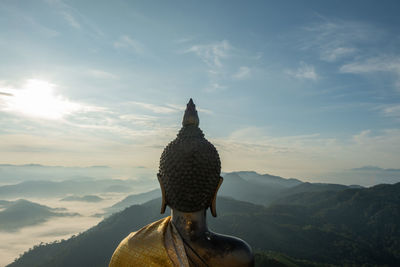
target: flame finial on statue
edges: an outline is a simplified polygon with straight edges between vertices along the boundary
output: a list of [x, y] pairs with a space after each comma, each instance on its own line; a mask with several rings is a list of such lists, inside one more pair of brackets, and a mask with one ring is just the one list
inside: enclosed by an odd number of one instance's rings
[[192, 125], [199, 126], [199, 118], [197, 112], [196, 107], [192, 99], [193, 98], [190, 98], [185, 111], [182, 123], [183, 126], [187, 126]]

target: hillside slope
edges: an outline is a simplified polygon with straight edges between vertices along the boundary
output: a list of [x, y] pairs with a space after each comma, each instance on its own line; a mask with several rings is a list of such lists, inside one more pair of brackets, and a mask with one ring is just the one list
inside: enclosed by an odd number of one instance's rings
[[75, 216], [79, 215], [75, 213], [71, 213], [59, 212], [63, 210], [52, 208], [32, 202], [26, 200], [20, 199], [20, 200], [9, 202], [4, 210], [0, 211], [0, 231], [15, 231], [21, 228], [28, 226], [34, 225], [45, 222], [52, 217], [71, 216]]
[[[277, 200], [293, 194], [308, 192], [323, 191], [339, 191], [352, 188], [344, 185], [334, 184], [308, 183], [304, 183], [299, 180], [293, 178], [289, 179], [284, 178], [267, 174], [259, 174], [255, 172], [246, 171], [223, 173], [224, 181], [218, 193], [219, 196], [231, 197], [239, 200], [267, 206]], [[154, 198], [161, 197], [161, 190], [158, 188], [148, 192], [130, 195], [121, 201], [105, 209], [105, 215], [107, 216], [124, 209], [132, 205], [141, 204]]]
[[[295, 258], [325, 263], [341, 265], [349, 264], [360, 265], [367, 263], [373, 265], [400, 266], [400, 260], [400, 183], [393, 185], [381, 185], [364, 189], [348, 189], [337, 192], [332, 191], [309, 194], [300, 193], [266, 208], [262, 206], [227, 198], [218, 198], [217, 206], [219, 214], [218, 218], [209, 218], [209, 225], [214, 231], [237, 236], [244, 239], [256, 250], [278, 251]], [[81, 234], [63, 242], [39, 246], [25, 254], [10, 266], [106, 266], [114, 249], [127, 234], [159, 218], [160, 198], [141, 205], [135, 205], [104, 220], [100, 224]]]

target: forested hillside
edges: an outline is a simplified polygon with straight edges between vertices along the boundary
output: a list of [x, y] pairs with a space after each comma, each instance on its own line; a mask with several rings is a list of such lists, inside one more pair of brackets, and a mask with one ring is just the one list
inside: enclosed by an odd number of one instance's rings
[[[295, 194], [282, 199], [267, 207], [257, 205], [228, 198], [219, 198], [217, 203], [219, 215], [217, 218], [209, 218], [209, 226], [213, 231], [237, 236], [247, 241], [255, 251], [278, 251], [298, 260], [294, 262], [305, 262], [310, 261], [325, 264], [346, 265], [344, 264], [362, 265], [366, 263], [373, 265], [399, 266], [400, 260], [400, 183], [393, 185], [380, 185], [370, 188]], [[127, 234], [159, 218], [160, 199], [156, 199], [141, 205], [135, 205], [106, 219], [95, 227], [66, 241], [38, 246], [26, 253], [10, 266], [106, 266], [114, 249]], [[266, 261], [264, 253], [258, 253], [259, 264]]]

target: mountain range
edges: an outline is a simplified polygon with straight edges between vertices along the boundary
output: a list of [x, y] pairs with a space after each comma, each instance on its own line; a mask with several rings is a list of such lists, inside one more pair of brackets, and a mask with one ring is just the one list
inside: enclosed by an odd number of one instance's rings
[[[305, 182], [292, 178], [288, 179], [267, 174], [259, 174], [255, 172], [247, 171], [238, 172], [224, 173], [223, 176], [224, 180], [217, 195], [221, 196], [232, 197], [236, 199], [250, 202], [267, 206], [276, 200], [293, 194], [305, 192], [328, 191], [338, 191], [350, 188], [363, 188], [359, 186], [348, 186], [336, 184], [310, 183]], [[124, 199], [110, 207], [105, 209], [105, 215], [107, 216], [135, 204], [141, 204], [154, 198], [161, 197], [161, 192], [159, 188], [147, 192], [138, 194], [133, 194], [128, 196]]]
[[[217, 198], [218, 218], [208, 218], [209, 227], [214, 231], [239, 237], [247, 241], [256, 252], [257, 266], [261, 266], [266, 262], [274, 262], [264, 256], [273, 251], [285, 254], [296, 259], [299, 267], [301, 262], [309, 262], [308, 266], [346, 265], [351, 266], [400, 266], [400, 183], [392, 185], [380, 185], [369, 188], [345, 188], [341, 190], [331, 190], [300, 192], [277, 198], [268, 206], [251, 203], [224, 197]], [[9, 266], [106, 266], [114, 250], [120, 241], [129, 233], [137, 230], [141, 227], [162, 217], [159, 213], [161, 199], [155, 199], [140, 205], [134, 205], [105, 219], [96, 226], [81, 234], [64, 241], [40, 245], [29, 251]], [[275, 266], [290, 266], [278, 261]]]
[[95, 195], [87, 195], [83, 196], [69, 196], [61, 199], [60, 201], [72, 201], [89, 202], [99, 202], [103, 200], [103, 199]]
[[74, 179], [62, 181], [49, 181], [45, 180], [25, 181], [17, 184], [0, 186], [0, 195], [2, 198], [29, 197], [64, 197], [69, 194], [81, 195], [88, 194], [111, 192], [128, 192], [133, 190], [134, 185], [134, 181], [108, 179], [100, 180], [96, 180], [89, 178], [82, 179]]

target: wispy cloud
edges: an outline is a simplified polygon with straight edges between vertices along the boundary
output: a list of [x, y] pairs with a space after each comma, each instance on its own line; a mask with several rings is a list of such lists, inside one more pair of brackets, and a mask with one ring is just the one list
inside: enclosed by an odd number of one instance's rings
[[186, 43], [190, 42], [194, 40], [194, 37], [192, 36], [188, 36], [190, 37], [184, 37], [174, 40], [175, 43], [180, 44]]
[[249, 78], [251, 74], [251, 69], [249, 67], [245, 66], [241, 66], [238, 70], [237, 72], [232, 75], [233, 79], [239, 80], [243, 80]]
[[289, 75], [299, 79], [306, 79], [315, 81], [319, 79], [319, 77], [315, 70], [314, 66], [306, 64], [307, 63], [301, 62], [299, 67], [295, 70], [286, 70], [286, 73]]
[[211, 93], [221, 92], [229, 89], [235, 86], [234, 83], [240, 80], [246, 80], [251, 78], [254, 74], [254, 69], [252, 66], [258, 62], [262, 56], [262, 53], [254, 53], [233, 45], [229, 40], [224, 40], [220, 41], [214, 41], [202, 44], [195, 44], [188, 47], [189, 48], [182, 49], [180, 53], [196, 55], [199, 60], [203, 63], [206, 68], [205, 71], [208, 77], [208, 84], [204, 86], [204, 91]]
[[338, 48], [333, 48], [329, 50], [325, 51], [321, 54], [321, 58], [326, 61], [332, 62], [338, 60], [336, 59], [342, 58], [346, 56], [350, 55], [356, 52], [356, 49], [352, 47], [336, 47]]
[[[142, 103], [118, 103], [112, 106], [106, 107], [90, 105], [79, 101], [79, 110], [68, 111], [68, 113], [62, 113], [58, 119], [47, 120], [48, 113], [41, 113], [32, 118], [32, 114], [26, 114], [20, 111], [0, 110], [0, 133], [2, 142], [0, 142], [0, 158], [6, 158], [13, 162], [25, 162], [34, 159], [35, 162], [44, 163], [73, 165], [88, 164], [102, 165], [107, 164], [125, 165], [129, 166], [132, 162], [153, 168], [158, 164], [154, 159], [158, 158], [163, 147], [176, 135], [178, 125], [169, 123], [169, 113], [180, 112], [182, 108], [171, 105], [158, 106], [154, 104]], [[55, 92], [53, 96], [59, 99], [50, 103], [63, 107], [64, 101], [71, 103], [67, 98]], [[49, 108], [44, 101], [40, 103], [47, 112]], [[13, 98], [13, 96], [0, 95], [0, 99]], [[35, 99], [30, 98], [29, 100], [36, 104]], [[44, 100], [40, 96], [38, 101]], [[146, 114], [150, 110], [153, 114]], [[3, 110], [3, 102], [0, 106]]]
[[382, 57], [377, 57], [369, 58], [365, 60], [352, 62], [352, 63], [345, 64], [339, 69], [343, 73], [353, 73], [357, 74], [375, 72], [392, 72], [400, 75], [400, 58], [398, 57], [380, 56]]
[[379, 105], [377, 108], [377, 110], [379, 110], [383, 116], [393, 118], [398, 121], [400, 121], [400, 104], [388, 104], [384, 105]]
[[155, 113], [164, 114], [176, 113], [177, 112], [181, 110], [175, 106], [170, 106], [158, 105], [147, 103], [141, 102], [131, 101], [127, 103], [130, 104], [146, 109]]
[[355, 143], [353, 149], [358, 149], [357, 153], [359, 154], [360, 159], [365, 160], [363, 164], [359, 164], [359, 166], [366, 165], [378, 165], [388, 167], [397, 167], [396, 161], [400, 160], [399, 157], [398, 152], [400, 149], [400, 129], [387, 129], [375, 132], [370, 130], [366, 130], [362, 131], [358, 134], [354, 135], [353, 139]]
[[[24, 147], [33, 153], [50, 151], [46, 145], [43, 149], [36, 147], [32, 147], [29, 142], [23, 141], [15, 134], [28, 132], [33, 136], [42, 136], [44, 144], [47, 137], [53, 135], [54, 140], [58, 137], [62, 139], [76, 138], [82, 140], [91, 136], [101, 137], [112, 144], [130, 143], [134, 142], [148, 147], [160, 146], [160, 142], [166, 138], [176, 134], [175, 123], [172, 127], [168, 122], [169, 115], [175, 113], [184, 111], [185, 106], [170, 104], [160, 105], [135, 101], [118, 103], [117, 106], [104, 107], [86, 103], [72, 101], [57, 91], [58, 86], [47, 81], [35, 80], [30, 80], [19, 88], [7, 87], [4, 82], [0, 89], [0, 129], [6, 129], [0, 132], [4, 141], [4, 134], [10, 134], [11, 139], [15, 136], [16, 141], [13, 147], [6, 147], [11, 154], [15, 150], [16, 144], [21, 143], [20, 148]], [[68, 149], [69, 145], [59, 147], [55, 152]], [[201, 112], [211, 113], [210, 111], [201, 109]], [[149, 111], [153, 114], [148, 115]]]
[[239, 166], [246, 166], [245, 169], [260, 171], [258, 172], [277, 173], [287, 176], [295, 175], [300, 177], [306, 173], [306, 169], [312, 170], [308, 174], [315, 171], [321, 171], [317, 168], [311, 167], [315, 162], [311, 163], [318, 152], [310, 153], [310, 150], [315, 149], [316, 146], [330, 146], [335, 141], [324, 139], [317, 134], [304, 135], [300, 136], [292, 136], [274, 137], [270, 135], [266, 129], [259, 127], [248, 127], [233, 131], [228, 137], [213, 140], [220, 152], [221, 156], [224, 160], [224, 169], [228, 171], [239, 170], [245, 168]]
[[210, 83], [205, 89], [206, 92], [214, 92], [221, 91], [227, 89], [227, 86], [221, 85], [220, 83], [216, 82], [212, 83]]
[[131, 114], [122, 114], [118, 116], [121, 121], [125, 121], [131, 123], [138, 124], [144, 126], [154, 125], [155, 122], [157, 122], [158, 118], [159, 117], [147, 115]]
[[382, 35], [382, 31], [371, 25], [364, 23], [350, 20], [330, 19], [325, 17], [319, 16], [319, 21], [315, 23], [302, 28], [300, 40], [300, 48], [304, 50], [316, 50], [321, 60], [329, 62], [333, 62], [354, 55], [359, 52], [358, 48], [360, 42], [366, 44], [373, 42]]
[[2, 10], [3, 9], [9, 14], [14, 17], [18, 19], [18, 21], [22, 21], [23, 25], [27, 26], [27, 29], [42, 36], [49, 38], [55, 37], [60, 35], [60, 32], [56, 30], [50, 25], [46, 25], [38, 20], [30, 14], [23, 11], [7, 7], [8, 6], [1, 6]]
[[215, 68], [219, 68], [223, 67], [222, 59], [229, 57], [229, 53], [233, 48], [227, 40], [225, 40], [218, 42], [209, 44], [199, 45], [193, 45], [188, 49], [183, 52], [186, 53], [194, 53], [204, 62], [210, 67]]
[[385, 72], [389, 73], [394, 74], [396, 78], [395, 85], [400, 92], [400, 56], [390, 56], [384, 55], [382, 56], [374, 57], [345, 64], [340, 67], [340, 72], [343, 73], [361, 74], [380, 73]]
[[104, 33], [96, 26], [94, 22], [87, 17], [76, 9], [62, 0], [45, 0], [51, 7], [55, 8], [56, 12], [61, 15], [59, 17], [63, 19], [69, 26], [77, 30], [82, 30], [85, 28], [90, 30], [88, 33], [92, 34], [93, 32], [97, 36], [104, 36]]
[[353, 135], [353, 141], [358, 144], [362, 144], [365, 143], [365, 139], [366, 139], [370, 136], [371, 132], [371, 130], [367, 129], [368, 130], [364, 130], [357, 134]]
[[81, 29], [81, 24], [77, 21], [79, 20], [75, 17], [74, 13], [77, 13], [74, 9], [63, 1], [61, 0], [47, 0], [44, 2], [46, 2], [53, 7], [55, 7], [61, 16], [60, 17], [64, 19], [70, 26], [76, 29]]
[[65, 20], [67, 21], [69, 25], [77, 29], [80, 29], [81, 27], [80, 23], [77, 20], [72, 14], [65, 11], [64, 11], [61, 13]]
[[121, 35], [118, 40], [116, 40], [113, 44], [115, 48], [120, 49], [129, 49], [133, 51], [134, 53], [139, 54], [143, 54], [145, 50], [145, 46], [143, 44], [127, 35]]
[[203, 89], [207, 92], [216, 92], [224, 90], [228, 88], [227, 84], [233, 77], [232, 70], [231, 72], [232, 65], [226, 62], [231, 58], [231, 54], [234, 48], [227, 39], [222, 41], [213, 42], [206, 44], [199, 44], [193, 45], [182, 52], [185, 54], [195, 54], [207, 67], [207, 74], [209, 78], [209, 84]]
[[356, 166], [377, 165], [392, 168], [397, 167], [400, 157], [398, 153], [400, 146], [400, 129], [390, 129], [378, 131], [365, 130], [343, 138], [327, 137], [317, 133], [293, 136], [272, 136], [265, 128], [255, 127], [249, 127], [236, 130], [226, 137], [212, 140], [214, 141], [224, 161], [224, 169], [228, 171], [238, 170], [244, 166], [249, 169], [263, 172], [280, 174], [285, 176], [306, 177], [319, 177], [323, 173], [340, 169], [350, 169]]
[[118, 79], [118, 76], [114, 74], [103, 70], [95, 69], [89, 69], [88, 72], [89, 75], [95, 77], [95, 78], [108, 79]]
[[388, 107], [387, 107], [383, 109], [384, 113], [389, 116], [393, 116], [399, 118], [400, 118], [400, 105], [393, 105]]

